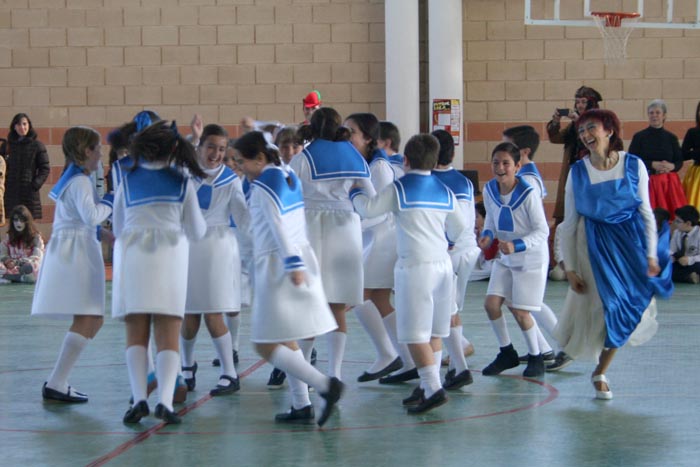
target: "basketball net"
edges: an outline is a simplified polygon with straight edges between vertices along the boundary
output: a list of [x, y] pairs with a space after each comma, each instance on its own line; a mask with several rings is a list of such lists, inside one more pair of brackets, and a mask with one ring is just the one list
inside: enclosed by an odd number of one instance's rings
[[622, 19], [626, 20], [627, 24], [631, 21], [636, 22], [639, 18], [639, 13], [592, 12], [593, 18], [599, 31], [603, 39], [604, 55], [605, 64], [615, 64], [624, 62], [626, 59], [626, 49], [628, 40], [633, 28], [622, 25]]

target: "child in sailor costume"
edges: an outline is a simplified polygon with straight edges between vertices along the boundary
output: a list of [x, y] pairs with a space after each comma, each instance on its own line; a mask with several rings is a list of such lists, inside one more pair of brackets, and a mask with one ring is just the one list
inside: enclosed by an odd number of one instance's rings
[[288, 172], [281, 167], [277, 149], [265, 141], [261, 132], [249, 132], [235, 143], [237, 162], [251, 183], [247, 198], [250, 212], [254, 262], [253, 275], [254, 292], [251, 329], [251, 338], [261, 356], [288, 375], [292, 404], [291, 411], [276, 415], [276, 421], [297, 423], [313, 421], [314, 413], [309, 397], [307, 384], [313, 386], [327, 402], [317, 423], [323, 426], [343, 391], [343, 385], [338, 378], [325, 376], [308, 363], [295, 341], [311, 338], [334, 330], [337, 326], [328, 305], [314, 252], [306, 237], [306, 222], [301, 182], [293, 172]]
[[105, 305], [105, 275], [101, 247], [96, 237], [97, 227], [111, 214], [111, 204], [108, 199], [101, 203], [88, 174], [95, 171], [101, 159], [100, 135], [95, 130], [85, 127], [72, 127], [65, 133], [62, 144], [67, 164], [67, 168], [48, 196], [56, 202], [52, 236], [47, 248], [34, 293], [31, 314], [51, 318], [72, 318], [72, 325], [65, 337], [58, 358], [51, 374], [42, 389], [42, 396], [46, 400], [76, 403], [87, 402], [88, 396], [75, 390], [67, 382], [70, 372], [89, 340], [93, 339], [102, 325]]
[[484, 198], [487, 214], [484, 230], [478, 244], [483, 248], [488, 248], [494, 238], [498, 238], [501, 256], [494, 262], [486, 297], [485, 308], [499, 343], [500, 351], [496, 359], [482, 371], [483, 376], [496, 375], [505, 370], [519, 365], [519, 358], [512, 344], [501, 309], [504, 302], [509, 307], [522, 331], [528, 346], [528, 364], [523, 374], [527, 377], [538, 377], [544, 375], [544, 361], [539, 348], [536, 324], [529, 313], [540, 309], [545, 290], [548, 261], [547, 239], [549, 231], [542, 202], [531, 185], [515, 174], [519, 168], [520, 154], [519, 148], [511, 143], [505, 142], [497, 145], [492, 154], [492, 168], [496, 177], [486, 184]]
[[393, 211], [397, 226], [397, 249], [398, 259], [394, 272], [395, 281], [398, 340], [408, 345], [417, 368], [421, 383], [403, 403], [410, 413], [422, 413], [444, 404], [448, 400], [440, 381], [441, 338], [448, 337], [450, 330], [450, 316], [454, 308], [454, 286], [452, 265], [448, 252], [448, 239], [457, 239], [466, 227], [466, 222], [458, 209], [455, 195], [437, 177], [430, 175], [430, 170], [435, 166], [439, 145], [436, 138], [430, 135], [416, 135], [410, 139], [405, 149], [405, 155], [412, 168], [405, 176], [393, 183], [373, 199], [356, 187], [351, 193], [354, 207], [364, 217], [370, 218]]
[[[539, 135], [533, 127], [528, 125], [522, 125], [506, 129], [503, 133], [503, 140], [514, 144], [520, 149], [521, 167], [518, 174], [522, 179], [532, 186], [539, 198], [544, 200], [548, 194], [542, 177], [536, 165], [533, 161], [540, 142]], [[546, 365], [557, 363], [553, 368], [561, 369], [573, 360], [561, 351], [555, 356], [553, 349], [544, 336], [540, 328], [544, 329], [551, 336], [558, 320], [552, 309], [543, 302], [540, 310], [531, 314], [537, 324], [538, 343]], [[527, 363], [528, 356], [524, 355], [520, 357], [521, 363]], [[555, 239], [555, 252], [557, 247]]]
[[475, 223], [474, 189], [471, 181], [456, 170], [451, 166], [454, 156], [454, 141], [452, 136], [444, 130], [437, 130], [432, 133], [438, 140], [440, 144], [440, 151], [438, 155], [438, 165], [431, 173], [452, 190], [458, 202], [458, 208], [465, 220], [467, 226], [460, 236], [450, 245], [449, 254], [452, 262], [455, 284], [455, 307], [451, 317], [450, 334], [445, 343], [450, 357], [448, 371], [445, 376], [443, 387], [447, 390], [456, 390], [473, 382], [465, 357], [465, 352], [473, 351], [473, 346], [463, 335], [463, 329], [459, 313], [463, 310], [466, 297], [466, 290], [470, 275], [475, 266], [481, 251], [476, 242]]
[[193, 179], [200, 207], [207, 225], [207, 233], [203, 238], [191, 241], [189, 251], [189, 270], [187, 288], [186, 313], [181, 332], [181, 346], [182, 370], [189, 390], [193, 390], [196, 383], [195, 375], [197, 366], [194, 356], [194, 347], [201, 322], [202, 314], [218, 355], [221, 371], [218, 385], [210, 391], [212, 397], [237, 392], [241, 385], [234, 365], [232, 339], [224, 320], [224, 313], [239, 312], [241, 305], [241, 257], [235, 231], [231, 227], [232, 218], [240, 235], [246, 235], [248, 228], [248, 214], [240, 178], [222, 162], [228, 144], [228, 134], [220, 125], [208, 124], [203, 130], [197, 151], [200, 166], [207, 177]]
[[[334, 109], [323, 107], [313, 112], [310, 125], [301, 128], [302, 139], [311, 143], [291, 160], [290, 166], [302, 182], [308, 238], [319, 262], [325, 293], [339, 328], [328, 335], [328, 345], [329, 375], [340, 378], [347, 331], [345, 317], [346, 307], [362, 303], [363, 274], [362, 261], [362, 236], [360, 218], [354, 211], [348, 195], [352, 185], [357, 182], [374, 195], [368, 165], [351, 143], [345, 140], [349, 137], [349, 131], [341, 126], [340, 116]], [[304, 355], [310, 357], [313, 342], [303, 342]]]
[[205, 176], [197, 164], [194, 148], [178, 133], [174, 121], [171, 125], [161, 121], [148, 126], [137, 135], [132, 144], [135, 168], [125, 174], [116, 194], [113, 217], [114, 233], [116, 237], [112, 305], [113, 317], [125, 320], [127, 335], [126, 360], [134, 403], [124, 416], [124, 423], [136, 423], [149, 412], [147, 397], [147, 347], [152, 321], [157, 349], [156, 366], [159, 402], [154, 415], [168, 423], [180, 423], [181, 419], [173, 410], [173, 393], [180, 364], [179, 349], [179, 333], [185, 309], [188, 273], [189, 239], [194, 240], [202, 237], [206, 231], [206, 223], [202, 215], [193, 183], [184, 173], [185, 167], [195, 176]]
[[[416, 371], [407, 346], [398, 343], [396, 332], [396, 317], [391, 301], [391, 295], [394, 284], [393, 272], [397, 257], [395, 245], [396, 241], [395, 222], [392, 213], [387, 213], [374, 218], [362, 220], [364, 289], [364, 303], [352, 308], [358, 320], [369, 336], [374, 346], [377, 355], [373, 364], [358, 378], [359, 383], [379, 379], [384, 382], [383, 378], [393, 371], [401, 369]], [[371, 181], [375, 191], [379, 192], [397, 179], [395, 168], [390, 162], [384, 150], [378, 148], [380, 122], [372, 113], [356, 113], [348, 116], [343, 125], [351, 130], [350, 141], [369, 164]]]

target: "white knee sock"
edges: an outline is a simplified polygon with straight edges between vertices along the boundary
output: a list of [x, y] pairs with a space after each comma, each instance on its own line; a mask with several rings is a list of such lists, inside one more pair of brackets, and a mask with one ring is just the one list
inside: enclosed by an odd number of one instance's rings
[[313, 338], [309, 340], [301, 340], [297, 342], [297, 343], [301, 350], [305, 360], [308, 362], [310, 361], [311, 355], [313, 348], [315, 342]]
[[[196, 341], [196, 337], [189, 340], [184, 338], [180, 335], [180, 344], [182, 363], [182, 367], [189, 367], [193, 366], [195, 362], [194, 355], [194, 349]], [[182, 371], [183, 376], [188, 379], [192, 378], [192, 371]]]
[[467, 363], [464, 354], [464, 347], [462, 343], [462, 326], [451, 327], [449, 336], [442, 341], [446, 344], [447, 351], [450, 357], [450, 368], [454, 368], [458, 374], [467, 369]]
[[337, 379], [342, 379], [341, 374], [342, 362], [344, 356], [347, 334], [343, 332], [334, 331], [327, 334], [328, 343], [327, 344], [328, 348], [329, 368], [329, 376], [339, 378]]
[[321, 393], [327, 392], [329, 388], [329, 378], [320, 372], [305, 360], [301, 352], [293, 351], [287, 347], [279, 344], [272, 353], [269, 360], [272, 365], [282, 370], [287, 374], [304, 382], [313, 387]]
[[159, 402], [163, 404], [168, 410], [173, 410], [173, 397], [180, 361], [180, 357], [176, 351], [172, 350], [164, 350], [157, 353], [156, 358], [156, 373], [158, 381], [158, 390]]
[[511, 341], [507, 327], [507, 324], [504, 316], [502, 315], [501, 317], [495, 320], [490, 320], [490, 323], [499, 343], [499, 347], [505, 347], [511, 344]]
[[87, 338], [77, 333], [69, 331], [65, 336], [56, 362], [52, 372], [47, 381], [47, 387], [65, 393], [68, 391], [68, 377], [77, 360], [88, 342]]
[[227, 325], [231, 336], [232, 342], [232, 349], [238, 351], [239, 347], [239, 341], [240, 317], [240, 312], [234, 316], [226, 315], [227, 321]]
[[556, 316], [553, 311], [549, 306], [542, 302], [541, 306], [541, 310], [536, 312], [531, 313], [537, 322], [539, 327], [547, 332], [551, 336], [555, 327], [556, 327], [558, 321]]
[[539, 355], [540, 353], [537, 334], [538, 334], [538, 328], [535, 322], [530, 329], [522, 331], [528, 348], [528, 353], [531, 355]]
[[415, 368], [415, 364], [413, 360], [407, 345], [398, 343], [397, 333], [396, 312], [394, 312], [383, 318], [384, 324], [391, 341], [402, 360], [403, 366], [400, 372], [411, 370]]
[[441, 350], [435, 351], [433, 352], [434, 360], [435, 365], [440, 369], [442, 357], [442, 348]]
[[143, 346], [133, 345], [126, 348], [126, 361], [133, 400], [134, 404], [147, 399], [147, 385], [148, 361], [147, 348]]
[[233, 361], [231, 337], [230, 333], [226, 333], [217, 338], [211, 338], [221, 363], [221, 375], [226, 375], [237, 379], [237, 375]]
[[[310, 397], [309, 399], [308, 385], [303, 381], [291, 375], [287, 376], [292, 402], [292, 407], [298, 410], [311, 404]], [[300, 349], [294, 352], [302, 352]]]
[[460, 327], [462, 329], [460, 332], [462, 345], [463, 349], [465, 349], [472, 343], [464, 336], [463, 331], [463, 327], [461, 324]]
[[424, 397], [427, 399], [442, 388], [438, 366], [434, 364], [435, 365], [429, 365], [418, 369], [418, 373], [421, 381], [420, 385], [424, 392]]
[[375, 305], [371, 300], [367, 300], [362, 304], [355, 307], [353, 309], [358, 320], [369, 336], [376, 350], [377, 357], [374, 363], [367, 371], [370, 373], [374, 373], [384, 368], [396, 359], [397, 353], [390, 339], [379, 311]]
[[552, 348], [545, 338], [541, 331], [541, 330], [537, 324], [537, 335], [538, 347], [541, 353], [546, 353], [552, 351]]

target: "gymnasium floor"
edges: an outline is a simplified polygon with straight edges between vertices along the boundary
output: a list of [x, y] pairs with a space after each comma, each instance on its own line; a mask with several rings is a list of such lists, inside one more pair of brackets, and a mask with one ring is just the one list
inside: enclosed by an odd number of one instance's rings
[[[108, 318], [94, 342], [90, 343], [72, 374], [71, 384], [90, 395], [90, 402], [82, 405], [43, 404], [39, 391], [53, 364], [68, 324], [29, 318], [33, 287], [25, 285], [0, 286], [0, 465], [55, 466], [106, 465], [150, 466], [209, 465], [264, 466], [510, 466], [700, 466], [700, 373], [697, 338], [700, 331], [699, 286], [679, 285], [671, 301], [659, 302], [660, 331], [646, 346], [622, 349], [608, 374], [615, 397], [611, 402], [596, 401], [589, 377], [593, 363], [578, 361], [559, 373], [548, 373], [542, 382], [521, 378], [522, 367], [499, 377], [483, 377], [476, 371], [474, 384], [451, 396], [448, 404], [422, 416], [407, 416], [399, 401], [413, 390], [411, 385], [389, 386], [354, 381], [372, 359], [373, 348], [353, 316], [349, 318], [350, 331], [343, 373], [349, 388], [337, 411], [324, 428], [275, 425], [273, 415], [289, 406], [287, 390], [269, 391], [265, 385], [271, 367], [255, 356], [248, 340], [248, 319], [243, 319], [239, 370], [243, 390], [236, 394], [212, 400], [207, 391], [216, 384], [218, 370], [210, 366], [215, 351], [205, 330], [197, 344], [198, 363], [197, 388], [178, 409], [185, 416], [180, 426], [164, 426], [151, 416], [136, 426], [125, 426], [120, 420], [128, 407], [129, 387], [124, 360], [124, 326]], [[495, 356], [496, 342], [481, 306], [487, 283], [470, 283], [468, 308], [463, 315], [467, 334], [477, 349], [468, 364], [478, 371]], [[549, 283], [546, 300], [555, 311], [561, 307], [566, 290], [565, 283]], [[511, 318], [511, 334], [517, 349], [524, 352], [524, 343]], [[317, 341], [320, 368], [325, 368], [325, 340]], [[152, 394], [151, 409], [156, 405]]]

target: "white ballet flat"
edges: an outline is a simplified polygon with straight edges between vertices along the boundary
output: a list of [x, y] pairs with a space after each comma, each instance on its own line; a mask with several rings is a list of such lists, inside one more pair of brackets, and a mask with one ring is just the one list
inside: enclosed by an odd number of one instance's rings
[[[603, 400], [610, 400], [614, 397], [611, 390], [604, 391], [595, 389], [596, 395], [596, 399]], [[595, 383], [599, 382], [606, 384], [610, 389], [609, 381], [603, 373], [598, 375], [592, 376], [592, 383], [594, 383], [594, 389], [595, 387]]]

